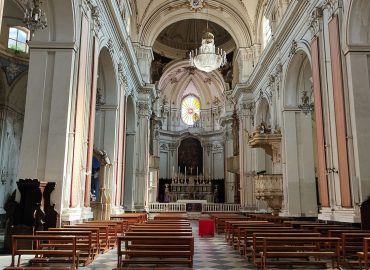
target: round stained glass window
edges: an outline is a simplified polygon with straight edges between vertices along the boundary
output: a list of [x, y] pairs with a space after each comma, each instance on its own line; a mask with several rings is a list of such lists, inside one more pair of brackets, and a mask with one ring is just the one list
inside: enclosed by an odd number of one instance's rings
[[183, 100], [181, 104], [181, 116], [184, 123], [191, 126], [198, 122], [200, 118], [200, 102], [198, 98], [192, 95], [187, 95]]

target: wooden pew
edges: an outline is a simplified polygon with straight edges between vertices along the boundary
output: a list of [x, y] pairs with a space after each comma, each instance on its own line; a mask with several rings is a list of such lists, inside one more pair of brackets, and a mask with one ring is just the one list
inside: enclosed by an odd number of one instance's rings
[[82, 223], [76, 224], [74, 225], [81, 225], [96, 226], [96, 225], [100, 226], [100, 225], [104, 226], [108, 226], [108, 232], [109, 248], [114, 248], [116, 245], [116, 238], [119, 233], [119, 231], [122, 231], [123, 233], [123, 223], [122, 223], [119, 221], [109, 221], [105, 220], [101, 221], [100, 220], [96, 220], [94, 221], [90, 221]]
[[[30, 260], [35, 263], [51, 263], [55, 262], [62, 263], [60, 262], [66, 263], [70, 265], [67, 269], [73, 270], [78, 269], [79, 259], [80, 252], [76, 249], [76, 236], [67, 235], [69, 236], [59, 235], [12, 235], [12, 255], [10, 268], [15, 266], [15, 257], [18, 256], [17, 266], [15, 267], [20, 267], [20, 263], [21, 255], [35, 255], [36, 257]], [[22, 245], [18, 245], [19, 240], [21, 242], [27, 241], [32, 242], [32, 247], [30, 248], [23, 247]], [[48, 249], [43, 249], [40, 243], [44, 243], [55, 244]], [[63, 245], [63, 249], [59, 249], [61, 244]], [[69, 244], [67, 247], [63, 242]], [[67, 258], [69, 259], [62, 260], [62, 258]], [[55, 256], [58, 259], [54, 259]]]
[[342, 233], [341, 238], [341, 256], [343, 264], [354, 265], [358, 266], [357, 265], [358, 261], [358, 252], [362, 252], [364, 246], [363, 242], [363, 238], [370, 237], [370, 233], [356, 233], [350, 232], [352, 233]]
[[[255, 265], [256, 266], [261, 265], [262, 261], [259, 255], [263, 250], [264, 246], [263, 245], [263, 239], [266, 237], [294, 237], [298, 238], [303, 237], [320, 237], [320, 233], [316, 233], [294, 232], [284, 232], [277, 231], [273, 232], [254, 232], [252, 238], [252, 244], [251, 251], [252, 251], [251, 255], [252, 261]], [[279, 249], [277, 248], [277, 250], [281, 250]]]
[[128, 230], [128, 221], [126, 220], [87, 220], [89, 221], [85, 221], [85, 223], [92, 223], [97, 224], [95, 223], [108, 224], [116, 224], [117, 228], [116, 227], [117, 233], [118, 234], [123, 234], [124, 231]]
[[273, 224], [266, 221], [245, 220], [226, 220], [225, 223], [225, 240], [230, 244], [228, 245], [233, 245], [234, 241], [237, 236], [236, 237], [238, 227], [248, 226], [248, 225], [267, 224]]
[[[80, 251], [80, 256], [79, 261], [85, 266], [92, 262], [94, 258], [94, 249], [96, 249], [95, 243], [93, 243], [92, 238], [92, 231], [36, 231], [35, 234], [38, 235], [55, 235], [76, 236], [76, 249]], [[39, 244], [40, 248], [45, 248], [54, 247], [55, 243], [47, 243], [46, 244], [42, 243]], [[70, 244], [64, 242], [64, 244], [67, 249], [69, 248]], [[63, 249], [63, 243], [58, 245], [58, 248]]]
[[251, 227], [239, 227], [240, 233], [238, 237], [238, 249], [241, 254], [244, 254], [247, 259], [247, 260], [252, 256], [253, 240], [253, 234], [256, 233], [275, 233], [276, 235], [282, 233], [300, 233], [305, 232], [301, 229], [295, 229], [287, 227], [281, 226], [268, 226], [264, 227], [262, 226], [256, 227], [251, 226]]
[[192, 232], [192, 228], [184, 228], [178, 227], [180, 228], [162, 227], [140, 227], [132, 226], [130, 229], [130, 231], [141, 231], [154, 232], [158, 231], [159, 232], [165, 231], [172, 232], [172, 231], [179, 232]]
[[99, 234], [100, 229], [98, 228], [82, 228], [84, 227], [70, 228], [64, 227], [62, 228], [48, 228], [48, 230], [53, 232], [64, 231], [80, 231], [91, 232], [92, 236], [92, 240], [93, 258], [95, 258], [100, 252], [100, 232]]
[[[370, 237], [365, 237], [363, 240], [363, 250], [358, 252], [357, 251], [357, 255], [359, 260], [360, 269], [362, 269], [362, 266], [363, 265], [365, 270], [369, 270], [369, 266], [370, 248], [369, 250], [370, 244]], [[364, 263], [362, 264], [362, 260]]]
[[74, 228], [72, 229], [80, 228], [84, 228], [91, 229], [98, 228], [99, 230], [99, 238], [100, 242], [99, 244], [100, 250], [101, 252], [105, 252], [109, 250], [109, 245], [110, 247], [109, 240], [109, 226], [107, 225], [87, 224], [76, 224], [74, 225], [66, 225], [62, 228]]
[[188, 220], [188, 217], [186, 213], [161, 213], [155, 216], [154, 215], [154, 220]]
[[[323, 257], [330, 257], [332, 261], [332, 268], [334, 268], [336, 261], [337, 269], [339, 268], [340, 244], [340, 238], [330, 237], [263, 237], [263, 250], [261, 253], [261, 268], [266, 270], [268, 265], [317, 265], [326, 266], [326, 261], [322, 260]], [[315, 260], [307, 259], [309, 258], [315, 258]], [[330, 247], [330, 250], [327, 248]]]
[[[177, 264], [185, 264], [192, 268], [193, 264], [194, 244], [194, 236], [160, 236], [156, 235], [152, 236], [132, 236], [118, 236], [118, 245], [117, 249], [118, 257], [117, 267], [120, 267], [132, 264]], [[121, 243], [124, 242], [124, 250], [122, 250]]]

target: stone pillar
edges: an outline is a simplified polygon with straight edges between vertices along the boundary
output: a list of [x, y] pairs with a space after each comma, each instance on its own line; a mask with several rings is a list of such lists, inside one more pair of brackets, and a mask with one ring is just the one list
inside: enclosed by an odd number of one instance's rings
[[[224, 149], [225, 157], [225, 161], [228, 158], [233, 156], [233, 145], [232, 126], [231, 128], [232, 123], [231, 120], [227, 120], [222, 124], [224, 125], [225, 135], [225, 145]], [[226, 167], [225, 182], [225, 203], [234, 203], [234, 193], [235, 185], [234, 187], [235, 181], [235, 174], [227, 171], [227, 167], [225, 166]]]
[[253, 100], [243, 99], [239, 101], [239, 118], [240, 122], [239, 137], [239, 142], [240, 178], [240, 187], [241, 207], [248, 209], [255, 208], [256, 204], [256, 200], [254, 192], [254, 182], [253, 177], [255, 173], [253, 170], [252, 148], [250, 146], [248, 142], [249, 138], [249, 133], [251, 133], [253, 127], [252, 123], [254, 115], [254, 105]]
[[150, 127], [151, 105], [151, 94], [153, 90], [154, 86], [152, 85], [153, 88], [148, 87], [139, 91], [139, 98], [136, 104], [137, 113], [138, 121], [138, 130], [136, 142], [136, 174], [134, 186], [133, 201], [133, 209], [138, 210], [143, 210], [147, 202], [148, 195], [149, 179], [149, 149]]
[[236, 61], [238, 64], [238, 72], [239, 70], [238, 77], [238, 81], [235, 83], [241, 83], [246, 82], [249, 78], [249, 77], [253, 70], [254, 64], [253, 50], [250, 46], [250, 48], [240, 48], [236, 56]]
[[114, 189], [112, 189], [112, 205], [111, 214], [118, 214], [123, 212], [122, 203], [122, 187], [124, 179], [124, 158], [125, 152], [126, 126], [125, 122], [126, 120], [125, 116], [126, 112], [126, 99], [125, 94], [127, 87], [127, 78], [125, 72], [123, 68], [123, 63], [119, 63], [118, 66], [119, 78], [120, 86], [118, 108], [118, 120], [117, 137], [118, 141], [116, 147], [116, 161], [115, 176], [114, 183], [115, 181]]
[[141, 72], [142, 78], [145, 83], [150, 83], [151, 81], [151, 63], [154, 59], [153, 55], [153, 51], [151, 47], [149, 47], [143, 46], [135, 42], [134, 46], [136, 54], [139, 67]]
[[70, 117], [69, 113], [71, 100], [72, 100], [73, 84], [72, 84], [75, 71], [75, 61], [76, 53], [73, 46], [62, 48], [49, 47], [51, 43], [46, 43], [38, 44], [34, 47], [31, 41], [30, 46], [30, 59], [24, 124], [21, 148], [19, 178], [34, 178], [43, 181], [53, 181], [57, 183], [56, 190], [52, 195], [52, 201], [56, 203], [56, 209], [59, 213], [63, 207], [68, 207], [68, 202], [62, 202], [62, 197], [69, 197], [71, 176], [67, 174], [66, 161], [70, 152], [66, 151], [69, 147], [69, 142], [71, 138], [69, 131]]

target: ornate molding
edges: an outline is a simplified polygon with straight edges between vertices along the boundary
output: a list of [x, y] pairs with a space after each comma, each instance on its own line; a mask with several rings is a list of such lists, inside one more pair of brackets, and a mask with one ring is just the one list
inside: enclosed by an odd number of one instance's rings
[[312, 39], [313, 38], [318, 34], [321, 29], [321, 19], [323, 15], [323, 11], [322, 7], [316, 7], [312, 13], [311, 16], [310, 20], [308, 25], [312, 35]]
[[138, 101], [136, 105], [137, 111], [137, 115], [141, 118], [147, 117], [148, 119], [151, 115], [151, 107], [149, 102], [143, 101]]
[[110, 37], [107, 43], [107, 47], [109, 51], [112, 56], [114, 55], [114, 49], [113, 42], [111, 38]]
[[329, 16], [333, 16], [335, 14], [336, 10], [342, 6], [342, 0], [324, 0], [324, 1], [321, 7], [324, 11], [326, 8], [327, 12], [328, 10]]
[[290, 57], [294, 56], [297, 52], [298, 45], [296, 41], [294, 40], [293, 40], [290, 48], [288, 57]]
[[120, 61], [117, 66], [118, 74], [120, 83], [125, 87], [127, 87], [127, 76], [126, 71], [124, 67], [123, 61], [121, 58]]

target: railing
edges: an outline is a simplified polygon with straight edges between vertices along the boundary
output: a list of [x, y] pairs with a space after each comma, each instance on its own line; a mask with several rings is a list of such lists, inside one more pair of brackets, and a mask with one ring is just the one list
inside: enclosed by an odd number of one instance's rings
[[[150, 203], [149, 206], [149, 212], [153, 213], [158, 212], [186, 212], [186, 203]], [[241, 207], [240, 204], [210, 203], [204, 203], [206, 204], [202, 204], [202, 212], [239, 212]]]
[[202, 205], [202, 212], [239, 212], [241, 207], [240, 204], [214, 203], [208, 203]]
[[149, 203], [149, 212], [186, 212], [186, 203]]

